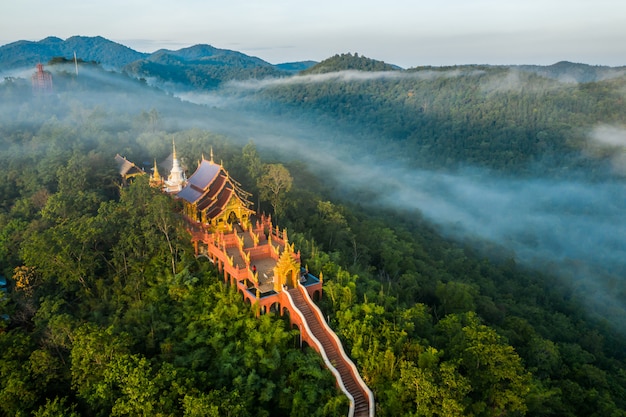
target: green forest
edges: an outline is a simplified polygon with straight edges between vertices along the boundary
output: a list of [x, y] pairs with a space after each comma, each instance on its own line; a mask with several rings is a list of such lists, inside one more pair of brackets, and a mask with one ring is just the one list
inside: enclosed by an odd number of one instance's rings
[[[206, 259], [196, 259], [176, 201], [149, 186], [145, 176], [123, 186], [113, 158], [118, 153], [137, 163], [168, 157], [173, 140], [190, 173], [201, 155], [212, 150], [236, 180], [261, 200], [261, 211], [276, 214], [313, 274], [324, 273], [324, 295], [319, 305], [375, 395], [377, 416], [626, 416], [626, 336], [616, 332], [609, 322], [592, 316], [570, 287], [555, 276], [524, 268], [511, 257], [488, 258], [473, 248], [440, 235], [437, 228], [415, 213], [367, 207], [352, 199], [338, 199], [331, 183], [298, 160], [283, 161], [274, 153], [257, 148], [253, 137], [245, 146], [212, 131], [168, 124], [160, 103], [177, 101], [138, 82], [121, 89], [117, 79], [87, 86], [67, 73], [55, 77], [55, 95], [35, 96], [26, 80], [14, 79], [1, 82], [0, 167], [0, 271], [9, 284], [0, 305], [0, 411], [8, 416], [347, 416], [348, 402], [314, 350], [300, 347], [298, 335], [285, 318], [268, 314], [258, 318]], [[476, 91], [446, 99], [446, 92], [468, 90], [454, 83], [471, 83], [482, 75], [444, 78], [408, 88], [403, 79], [358, 85], [335, 83], [286, 87], [260, 93], [261, 99], [281, 95], [281, 111], [297, 113], [307, 109], [337, 125], [356, 126], [387, 139], [378, 148], [396, 151], [401, 141], [416, 161], [450, 167], [462, 161], [523, 172], [528, 162], [567, 151], [557, 165], [566, 168], [572, 163], [599, 171], [605, 155], [576, 161], [572, 150], [582, 147], [573, 132], [592, 117], [608, 123], [625, 119], [612, 85], [620, 80], [570, 87], [583, 99], [571, 105], [560, 88], [553, 93], [506, 93], [514, 106], [487, 99]], [[289, 171], [294, 183], [277, 204], [263, 190], [263, 172], [279, 163]], [[495, 120], [503, 140], [486, 141], [478, 133]], [[513, 121], [517, 112], [538, 114], [523, 125]], [[616, 292], [624, 294], [624, 282], [615, 283]], [[190, 104], [180, 104], [181, 113], [192, 111]], [[396, 112], [400, 100], [408, 113]]]
[[[473, 65], [453, 67], [420, 67], [400, 71], [387, 64], [356, 55], [342, 54], [328, 59], [302, 73], [302, 77], [260, 89], [256, 105], [265, 105], [264, 110], [295, 118], [313, 118], [318, 125], [331, 125], [359, 136], [361, 142], [354, 145], [363, 146], [363, 140], [376, 154], [404, 160], [411, 165], [436, 169], [455, 169], [461, 166], [477, 166], [515, 175], [568, 175], [581, 168], [600, 177], [606, 173], [603, 167], [610, 154], [621, 150], [595, 149], [588, 141], [590, 125], [623, 125], [626, 118], [626, 108], [623, 104], [626, 87], [626, 77], [622, 72], [609, 76], [597, 76], [598, 80], [581, 83], [540, 76], [534, 72], [514, 67]], [[324, 74], [323, 82], [310, 76]], [[564, 65], [562, 78], [566, 78], [568, 65]], [[593, 158], [581, 158], [581, 151], [585, 152]], [[578, 66], [571, 64], [570, 72], [578, 71]]]

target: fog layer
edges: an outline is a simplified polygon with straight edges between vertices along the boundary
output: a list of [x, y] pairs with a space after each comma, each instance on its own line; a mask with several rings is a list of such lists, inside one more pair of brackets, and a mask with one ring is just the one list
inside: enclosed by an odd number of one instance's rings
[[[236, 124], [211, 123], [213, 127], [246, 141], [253, 140], [261, 150], [279, 151], [282, 157], [302, 160], [321, 175], [328, 176], [351, 194], [359, 190], [368, 190], [362, 194], [375, 199], [359, 203], [380, 207], [391, 207], [412, 212], [433, 222], [446, 235], [462, 241], [485, 242], [512, 256], [518, 263], [541, 272], [557, 275], [570, 285], [576, 296], [625, 332], [626, 328], [618, 318], [626, 312], [626, 301], [623, 294], [616, 293], [626, 275], [626, 184], [620, 178], [601, 182], [586, 180], [584, 171], [564, 179], [548, 178], [514, 178], [483, 169], [469, 167], [453, 172], [444, 172], [415, 169], [396, 160], [386, 160], [379, 155], [372, 155], [368, 146], [354, 146], [360, 139], [304, 122], [292, 123], [278, 117], [254, 115], [238, 111]], [[589, 146], [623, 146], [624, 132], [616, 127], [598, 126], [589, 128]], [[206, 103], [228, 107], [232, 102], [211, 96], [195, 98]], [[615, 168], [619, 168], [619, 161], [614, 161]]]

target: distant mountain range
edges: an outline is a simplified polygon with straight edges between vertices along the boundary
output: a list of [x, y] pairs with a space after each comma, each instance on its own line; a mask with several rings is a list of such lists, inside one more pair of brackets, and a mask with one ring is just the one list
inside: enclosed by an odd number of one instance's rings
[[97, 61], [106, 68], [119, 69], [132, 62], [146, 58], [151, 54], [142, 53], [99, 36], [95, 37], [74, 36], [65, 40], [55, 37], [49, 37], [36, 42], [23, 40], [8, 44], [0, 47], [0, 71], [4, 71], [24, 67], [34, 67], [38, 62], [45, 63], [54, 57], [73, 58], [74, 51], [77, 57], [85, 61]]
[[[380, 61], [356, 55], [346, 54], [336, 55], [318, 63], [314, 61], [295, 62], [273, 65], [261, 59], [235, 51], [217, 48], [203, 44], [175, 50], [162, 49], [152, 53], [143, 53], [99, 36], [94, 37], [74, 36], [65, 40], [55, 37], [48, 37], [39, 41], [17, 41], [0, 47], [0, 74], [22, 68], [33, 67], [38, 63], [46, 63], [57, 56], [72, 60], [75, 52], [78, 59], [99, 63], [103, 68], [126, 73], [136, 78], [148, 80], [151, 84], [177, 90], [213, 89], [226, 81], [288, 76], [299, 72], [312, 74], [346, 70], [373, 71], [402, 71], [402, 68]], [[593, 66], [562, 61], [549, 66], [523, 65], [507, 67], [567, 82], [593, 82], [615, 77], [624, 73], [626, 67]], [[410, 70], [431, 69], [444, 69], [440, 67], [419, 67]]]
[[46, 63], [53, 58], [62, 57], [73, 60], [74, 52], [79, 60], [98, 62], [103, 68], [127, 73], [138, 78], [149, 79], [158, 84], [170, 84], [185, 89], [202, 88], [214, 88], [223, 81], [234, 79], [260, 78], [271, 76], [285, 76], [312, 67], [317, 63], [313, 61], [298, 62], [273, 65], [259, 58], [246, 55], [240, 52], [218, 48], [208, 45], [196, 45], [174, 51], [162, 49], [150, 54], [138, 52], [128, 47], [99, 36], [94, 37], [74, 36], [65, 40], [55, 37], [48, 37], [39, 41], [18, 41], [0, 47], [0, 73], [27, 67], [33, 67], [38, 63]]

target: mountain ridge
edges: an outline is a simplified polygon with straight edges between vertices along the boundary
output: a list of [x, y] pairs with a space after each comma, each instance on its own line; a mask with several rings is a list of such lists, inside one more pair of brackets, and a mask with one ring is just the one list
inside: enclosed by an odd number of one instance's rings
[[[34, 67], [37, 62], [45, 63], [56, 57], [73, 58], [74, 51], [81, 60], [98, 62], [105, 68], [120, 71], [127, 71], [132, 75], [142, 78], [160, 78], [162, 74], [150, 72], [155, 69], [145, 68], [145, 62], [154, 62], [161, 65], [180, 65], [180, 74], [191, 71], [192, 77], [183, 76], [179, 81], [190, 83], [190, 87], [201, 87], [202, 83], [192, 82], [194, 77], [203, 76], [202, 71], [197, 71], [196, 66], [208, 65], [226, 67], [232, 69], [219, 71], [210, 78], [223, 77], [220, 81], [249, 77], [256, 78], [263, 76], [284, 76], [302, 72], [310, 74], [344, 70], [386, 71], [397, 70], [410, 71], [424, 68], [438, 70], [453, 68], [476, 67], [476, 65], [438, 66], [418, 66], [405, 69], [386, 62], [349, 53], [336, 54], [320, 62], [310, 60], [272, 64], [260, 58], [232, 50], [218, 48], [208, 44], [198, 44], [176, 50], [160, 49], [151, 53], [139, 52], [129, 47], [100, 36], [93, 37], [76, 35], [64, 40], [55, 36], [49, 36], [38, 41], [20, 40], [0, 46], [0, 72], [26, 67]], [[615, 67], [560, 61], [550, 65], [485, 65], [489, 67], [512, 68], [565, 82], [592, 82], [616, 77], [626, 71], [626, 66]], [[233, 74], [242, 69], [248, 69], [238, 74]], [[253, 72], [252, 68], [263, 68]], [[163, 81], [176, 81], [165, 78]]]
[[[38, 41], [20, 40], [0, 46], [0, 70], [11, 70], [23, 67], [32, 67], [39, 62], [44, 63], [55, 57], [71, 58], [76, 51], [77, 57], [87, 61], [96, 61], [106, 68], [110, 68], [120, 71], [125, 67], [137, 61], [145, 60], [158, 61], [165, 55], [178, 58], [185, 62], [206, 61], [214, 60], [220, 63], [235, 65], [237, 59], [249, 65], [254, 64], [260, 66], [270, 67], [282, 70], [281, 66], [296, 66], [305, 70], [317, 62], [311, 61], [305, 61], [273, 65], [257, 57], [247, 55], [238, 51], [218, 48], [207, 44], [198, 44], [176, 50], [160, 49], [151, 53], [138, 52], [127, 46], [107, 39], [101, 36], [89, 37], [76, 35], [64, 40], [55, 36], [49, 36]], [[287, 67], [284, 71], [291, 71]]]
[[73, 36], [63, 40], [57, 37], [51, 36], [38, 41], [28, 41], [20, 40], [0, 47], [0, 71], [32, 66], [40, 62], [46, 62], [55, 57], [71, 58], [75, 51], [77, 56], [85, 61], [95, 61], [101, 63], [104, 67], [118, 69], [125, 65], [148, 55], [134, 50], [124, 45], [109, 40], [100, 36], [93, 37]]

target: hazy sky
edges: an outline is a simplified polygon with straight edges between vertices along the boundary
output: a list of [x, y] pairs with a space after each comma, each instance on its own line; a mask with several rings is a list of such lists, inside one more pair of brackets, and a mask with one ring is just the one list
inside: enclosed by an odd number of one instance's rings
[[74, 35], [93, 36], [100, 35], [143, 52], [151, 52], [161, 48], [176, 49], [204, 42], [219, 48], [233, 49], [276, 63], [311, 59], [319, 61], [338, 53], [353, 52], [405, 67], [422, 65], [481, 64], [550, 64], [561, 60], [606, 65], [626, 65], [626, 1], [620, 0], [374, 0], [318, 0], [314, 1], [274, 0], [253, 1], [237, 0], [222, 1], [206, 0], [55, 0], [0, 0], [0, 45], [19, 40], [39, 40], [48, 36], [69, 37]]

